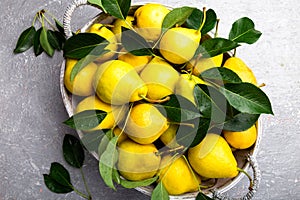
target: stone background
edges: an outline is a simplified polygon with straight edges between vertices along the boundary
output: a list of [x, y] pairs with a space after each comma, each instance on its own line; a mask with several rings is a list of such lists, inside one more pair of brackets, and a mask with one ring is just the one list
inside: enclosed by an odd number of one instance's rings
[[[32, 51], [17, 55], [12, 54], [18, 37], [23, 30], [30, 26], [36, 12], [44, 8], [50, 11], [61, 20], [66, 6], [72, 1], [62, 0], [23, 0], [19, 1], [9, 0], [1, 0], [0, 5], [0, 18], [1, 22], [0, 31], [0, 129], [0, 200], [21, 200], [34, 199], [38, 200], [67, 199], [81, 199], [73, 193], [62, 195], [52, 193], [44, 186], [42, 174], [48, 172], [51, 162], [57, 161], [64, 164], [70, 172], [74, 184], [79, 188], [84, 188], [78, 170], [67, 166], [63, 159], [61, 149], [63, 136], [66, 132], [76, 134], [61, 123], [68, 118], [61, 99], [59, 88], [59, 78], [60, 66], [63, 60], [62, 53], [56, 52], [54, 58], [49, 58], [44, 54], [36, 58]], [[191, 0], [182, 2], [178, 1], [165, 0], [159, 1], [176, 7], [182, 4], [194, 5], [200, 8], [204, 6], [214, 9], [221, 20], [219, 36], [227, 37], [232, 23], [237, 19], [244, 16], [249, 16], [255, 22], [256, 26], [263, 34], [259, 41], [252, 46], [244, 45], [238, 49], [238, 55], [252, 68], [260, 83], [264, 82], [267, 86], [263, 88], [270, 98], [273, 104], [274, 116], [263, 116], [263, 136], [260, 149], [257, 157], [262, 173], [262, 183], [254, 199], [300, 199], [300, 156], [299, 144], [300, 136], [299, 128], [300, 102], [300, 80], [299, 57], [300, 44], [299, 40], [300, 22], [300, 2], [293, 0], [251, 0], [239, 0], [201, 1]], [[98, 173], [98, 163], [90, 154], [86, 154], [86, 159], [84, 169], [88, 184], [95, 199], [107, 200], [120, 199], [128, 199], [137, 200], [150, 198], [134, 190], [119, 188], [117, 192], [113, 191], [105, 186]], [[75, 30], [82, 26], [98, 13], [97, 9], [86, 6], [76, 10], [72, 23]], [[245, 177], [240, 184], [227, 193], [232, 196], [242, 195], [249, 184]]]

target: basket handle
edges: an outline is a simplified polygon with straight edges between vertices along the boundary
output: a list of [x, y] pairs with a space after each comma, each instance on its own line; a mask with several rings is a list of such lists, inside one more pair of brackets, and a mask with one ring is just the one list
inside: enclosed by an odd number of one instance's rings
[[250, 188], [249, 186], [249, 191], [243, 197], [239, 198], [233, 198], [227, 197], [227, 196], [222, 194], [216, 190], [214, 190], [212, 191], [213, 195], [213, 199], [220, 200], [251, 200], [256, 192], [259, 186], [260, 181], [261, 177], [261, 173], [259, 169], [258, 170], [258, 165], [257, 161], [254, 156], [248, 155], [247, 158], [253, 171], [253, 186]]
[[67, 38], [71, 37], [72, 36], [71, 23], [71, 19], [72, 15], [76, 8], [77, 8], [83, 5], [88, 5], [88, 0], [74, 0], [67, 8], [65, 11], [63, 18], [63, 22], [64, 32]]

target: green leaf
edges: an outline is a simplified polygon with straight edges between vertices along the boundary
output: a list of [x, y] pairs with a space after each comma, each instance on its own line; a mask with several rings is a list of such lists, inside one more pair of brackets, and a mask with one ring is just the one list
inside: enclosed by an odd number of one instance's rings
[[101, 156], [105, 151], [109, 142], [114, 136], [113, 132], [110, 128], [105, 134], [106, 135], [102, 138], [98, 148], [98, 154], [100, 158]]
[[54, 31], [54, 34], [59, 43], [59, 47], [61, 51], [62, 50], [65, 42], [66, 42], [66, 38], [65, 35], [58, 31]]
[[122, 19], [126, 19], [126, 18], [128, 14], [131, 3], [131, 0], [101, 0], [103, 8], [107, 11], [106, 12], [115, 17]]
[[62, 23], [56, 19], [55, 18], [55, 23], [56, 27], [60, 33], [64, 35], [64, 28]]
[[250, 83], [228, 83], [221, 87], [220, 90], [225, 96], [230, 104], [231, 105], [237, 110], [243, 113], [256, 114], [260, 114], [264, 113], [269, 114], [273, 114], [272, 107], [271, 109], [271, 104], [267, 96], [261, 89]]
[[73, 136], [69, 134], [67, 134], [64, 136], [63, 145], [63, 152], [64, 158], [68, 164], [69, 164], [72, 166], [77, 168], [81, 168], [83, 164], [84, 160], [84, 151], [81, 143], [80, 140]]
[[56, 35], [54, 31], [50, 30], [48, 30], [47, 33], [47, 38], [49, 43], [53, 48], [59, 50], [60, 52], [61, 48], [61, 45], [59, 40]]
[[[201, 30], [201, 34], [203, 35], [207, 33], [212, 30], [215, 26], [217, 21], [217, 17], [215, 11], [211, 9], [210, 9], [206, 11], [206, 20]], [[203, 19], [203, 13], [201, 10], [197, 9], [195, 9], [189, 17], [186, 22], [186, 26], [189, 28], [191, 28], [197, 30], [199, 29]]]
[[81, 137], [81, 141], [85, 148], [89, 151], [93, 151], [97, 152], [98, 148], [99, 145], [101, 141], [105, 134], [103, 130], [98, 130], [100, 131], [95, 131], [84, 134], [82, 138]]
[[168, 200], [170, 199], [167, 191], [162, 182], [161, 180], [154, 189], [151, 196], [151, 200]]
[[189, 121], [189, 123], [193, 125], [193, 127], [185, 125], [180, 125], [177, 131], [176, 136], [176, 142], [181, 145], [187, 147], [191, 147], [195, 146], [201, 142], [203, 140], [207, 133], [210, 126], [210, 119], [208, 119], [200, 117], [200, 118]]
[[94, 33], [80, 33], [76, 35], [74, 35], [67, 40], [64, 46], [64, 56], [70, 58], [76, 59], [80, 59], [86, 56], [91, 53], [93, 55], [98, 55], [102, 53], [109, 42], [102, 37]]
[[195, 53], [195, 57], [199, 55], [200, 54], [203, 56], [201, 57], [208, 58], [213, 57], [218, 55], [229, 51], [238, 47], [239, 45], [239, 44], [233, 41], [222, 38], [214, 38], [206, 40], [205, 40], [198, 48]]
[[216, 89], [210, 86], [208, 86], [203, 84], [199, 84], [194, 87], [194, 95], [197, 106], [199, 110], [203, 117], [210, 119], [215, 122], [224, 122], [226, 116], [227, 102], [225, 96]]
[[166, 32], [169, 29], [176, 25], [178, 25], [179, 26], [183, 24], [196, 8], [195, 8], [184, 6], [185, 7], [175, 8], [168, 13], [165, 17], [162, 24], [162, 33]]
[[27, 50], [33, 46], [33, 42], [34, 36], [36, 32], [36, 30], [34, 26], [31, 26], [22, 32], [18, 39], [16, 46], [14, 50], [14, 53], [21, 53]]
[[177, 95], [173, 94], [169, 96], [170, 100], [161, 104], [154, 104], [161, 113], [165, 116], [172, 121], [177, 122], [181, 122], [191, 120], [197, 118], [201, 116], [194, 104], [184, 97], [180, 95]]
[[195, 200], [214, 200], [201, 192], [199, 192]]
[[211, 81], [220, 85], [222, 85], [225, 83], [241, 83], [242, 81], [238, 75], [236, 73], [229, 69], [224, 67], [213, 67], [215, 68], [208, 69], [201, 73], [199, 77], [204, 80], [207, 81]]
[[105, 12], [107, 13], [107, 12], [104, 8], [102, 2], [102, 0], [88, 0], [89, 3], [95, 5], [99, 7]]
[[224, 130], [237, 132], [246, 130], [253, 126], [257, 121], [260, 115], [258, 114], [239, 113], [234, 116], [226, 120], [222, 125], [222, 129]]
[[34, 36], [33, 43], [35, 56], [39, 56], [43, 51], [43, 49], [40, 43], [40, 36], [42, 29], [43, 28], [41, 28], [37, 30]]
[[50, 191], [57, 193], [68, 193], [73, 191], [73, 187], [71, 183], [69, 172], [60, 164], [56, 162], [52, 163], [51, 164], [50, 171], [49, 175], [45, 174], [43, 174], [45, 184]]
[[120, 184], [125, 188], [131, 189], [134, 188], [144, 186], [148, 186], [155, 182], [158, 178], [158, 176], [155, 176], [155, 177], [139, 181], [129, 181], [124, 179], [120, 179]]
[[42, 30], [40, 36], [40, 43], [45, 52], [51, 57], [52, 57], [54, 53], [54, 49], [53, 48], [50, 44], [48, 38], [47, 29], [44, 27], [42, 27]]
[[125, 49], [132, 54], [138, 56], [152, 55], [154, 54], [152, 49], [151, 47], [144, 38], [135, 32], [135, 31], [122, 27], [122, 32], [121, 41], [124, 46]]
[[118, 152], [117, 151], [116, 146], [118, 138], [118, 136], [114, 136], [109, 142], [105, 151], [100, 158], [99, 163], [99, 168], [100, 174], [103, 180], [107, 186], [115, 190], [117, 190], [116, 189], [113, 182], [113, 169], [115, 168], [115, 164], [117, 161]]
[[85, 111], [78, 113], [74, 115], [65, 121], [63, 123], [74, 129], [81, 130], [89, 130], [96, 127], [97, 126], [101, 123], [106, 116], [107, 114], [107, 112], [100, 110], [85, 110]]
[[262, 33], [254, 28], [255, 25], [254, 24], [252, 20], [246, 17], [243, 17], [234, 22], [230, 31], [229, 35], [229, 39], [236, 42], [241, 43], [253, 44], [254, 43], [259, 39]]
[[117, 169], [114, 168], [113, 171], [113, 181], [117, 183], [117, 184], [121, 184], [121, 178], [119, 173]]

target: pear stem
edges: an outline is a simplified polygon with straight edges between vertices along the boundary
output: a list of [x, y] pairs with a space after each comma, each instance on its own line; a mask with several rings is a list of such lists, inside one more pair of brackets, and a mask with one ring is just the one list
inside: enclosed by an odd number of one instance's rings
[[236, 47], [234, 50], [233, 57], [236, 57]]
[[150, 103], [163, 103], [170, 100], [170, 98], [171, 97], [167, 96], [162, 99], [157, 100], [148, 98], [147, 97], [143, 95], [139, 95], [140, 97]]
[[201, 32], [202, 29], [205, 23], [206, 19], [206, 7], [203, 7], [203, 19], [201, 24], [198, 30], [197, 31], [197, 32]]
[[217, 38], [218, 36], [218, 30], [220, 19], [217, 19], [216, 24], [216, 28], [214, 36], [214, 38]]
[[169, 124], [173, 124], [177, 125], [181, 126], [179, 125], [188, 126], [192, 128], [196, 128], [193, 126], [195, 125], [190, 123], [176, 122], [169, 122]]
[[262, 84], [258, 85], [259, 88], [266, 86], [266, 84], [264, 83], [260, 83]]
[[249, 190], [250, 188], [250, 191], [253, 187], [253, 181], [251, 176], [244, 170], [240, 168], [237, 168], [238, 171], [241, 172], [246, 175], [250, 182]]

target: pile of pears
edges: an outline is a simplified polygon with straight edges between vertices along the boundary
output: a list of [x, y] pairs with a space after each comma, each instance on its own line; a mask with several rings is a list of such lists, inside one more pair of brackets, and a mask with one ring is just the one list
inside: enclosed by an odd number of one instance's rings
[[[191, 148], [185, 148], [176, 142], [176, 132], [182, 124], [173, 122], [154, 105], [156, 105], [169, 100], [168, 96], [174, 94], [183, 96], [196, 106], [196, 102], [193, 93], [196, 84], [208, 84], [197, 76], [202, 72], [213, 67], [224, 67], [232, 70], [245, 82], [249, 82], [256, 85], [257, 83], [252, 71], [240, 58], [234, 57], [223, 59], [223, 54], [210, 58], [193, 57], [202, 39], [200, 30], [175, 25], [162, 34], [162, 24], [165, 17], [171, 10], [160, 4], [145, 4], [137, 9], [132, 16], [127, 16], [126, 20], [116, 19], [110, 24], [94, 23], [86, 32], [95, 33], [106, 39], [109, 43], [106, 47], [107, 52], [81, 69], [72, 81], [70, 77], [73, 69], [78, 60], [67, 58], [66, 65], [64, 83], [68, 91], [79, 99], [75, 109], [75, 114], [88, 110], [101, 110], [108, 113], [98, 126], [86, 131], [85, 135], [95, 131], [110, 129], [118, 139], [116, 148], [118, 152], [115, 164], [116, 168], [122, 177], [130, 181], [143, 181], [157, 176], [157, 184], [162, 183], [169, 195], [179, 195], [200, 190], [202, 184], [208, 179], [229, 178], [237, 177], [239, 170], [238, 165], [233, 153], [235, 149], [246, 149], [252, 147], [257, 138], [257, 130], [255, 125], [248, 130], [240, 132], [224, 131], [220, 134], [212, 131], [208, 132], [203, 140], [197, 145]], [[149, 55], [137, 56], [127, 51], [122, 44], [122, 27], [133, 30], [157, 49], [156, 55]], [[159, 150], [163, 147], [164, 151]]]

